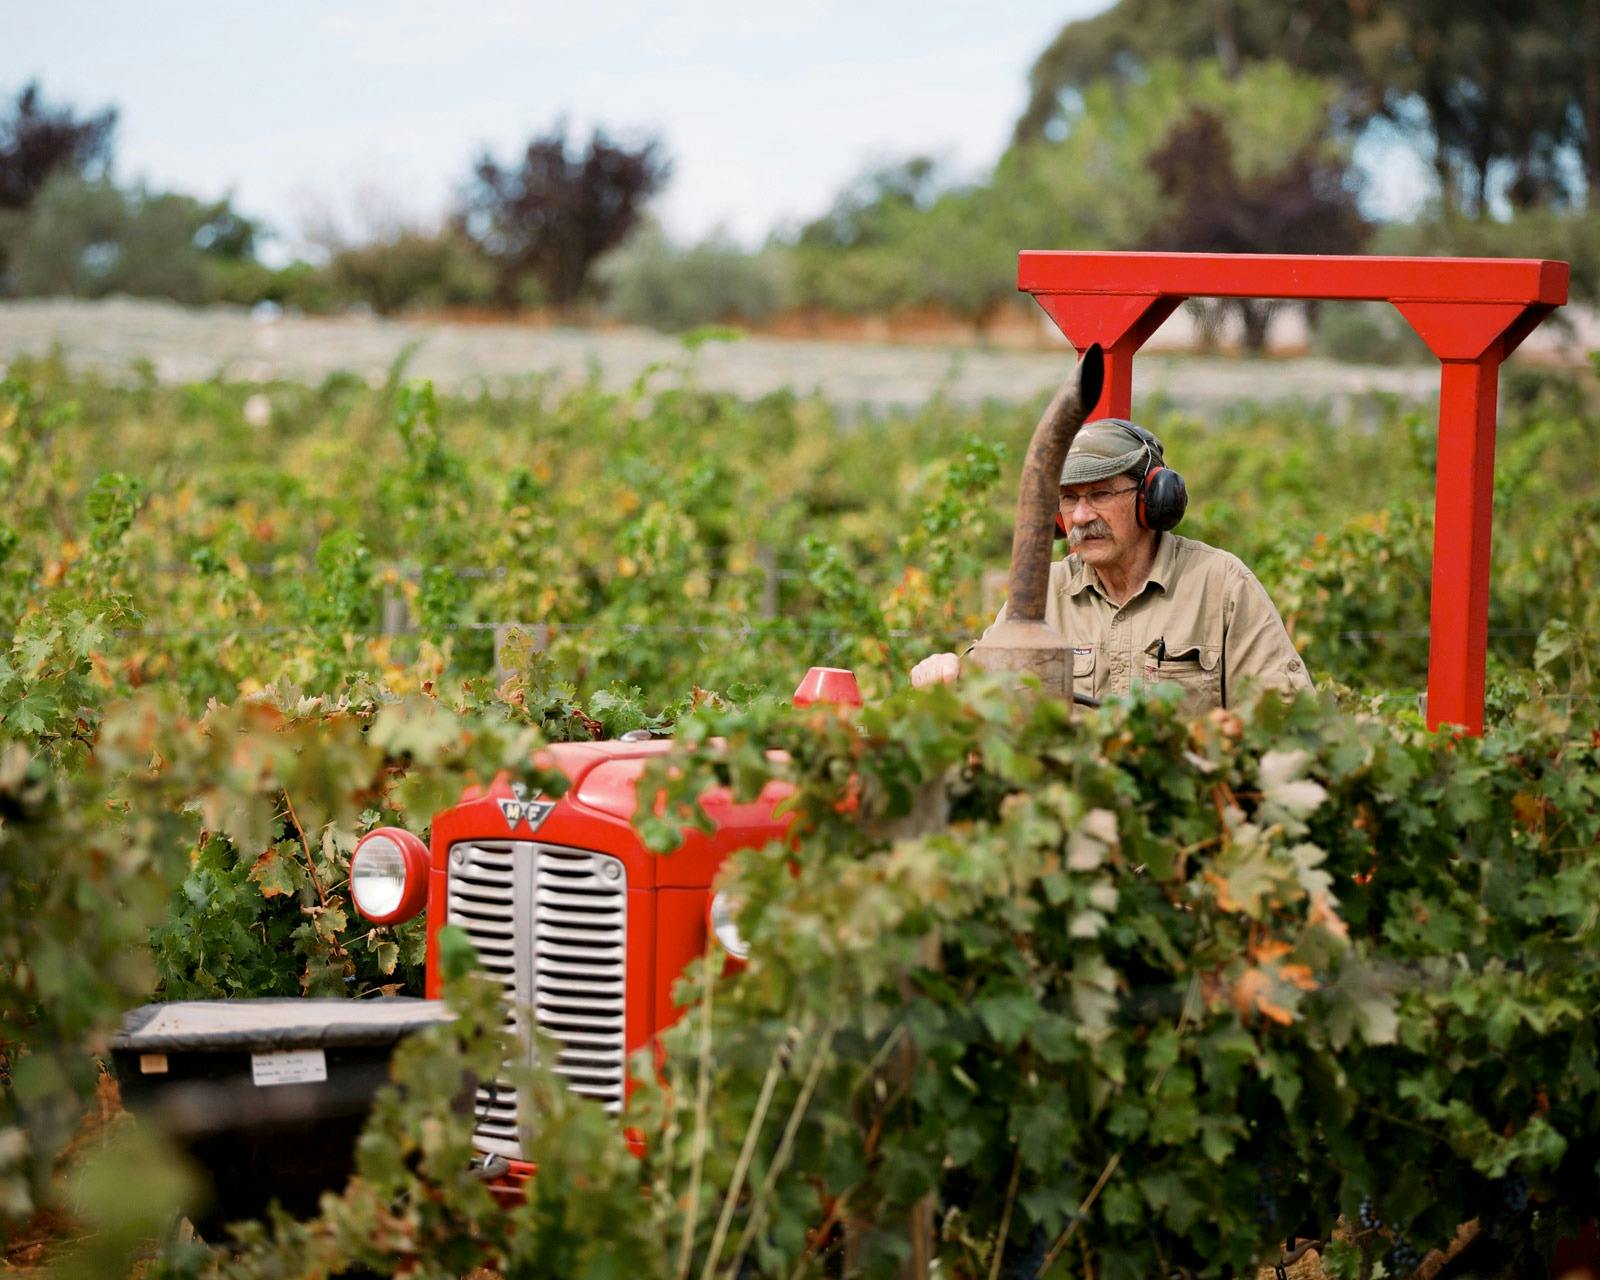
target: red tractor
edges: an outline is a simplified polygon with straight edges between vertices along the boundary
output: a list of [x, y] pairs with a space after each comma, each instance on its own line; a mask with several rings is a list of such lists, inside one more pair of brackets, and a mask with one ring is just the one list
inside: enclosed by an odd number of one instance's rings
[[[789, 823], [776, 810], [791, 789], [771, 783], [756, 802], [736, 805], [724, 791], [700, 797], [713, 831], [687, 830], [683, 845], [668, 859], [649, 852], [633, 823], [637, 784], [649, 760], [669, 750], [672, 743], [643, 734], [637, 739], [552, 745], [537, 763], [565, 774], [569, 788], [558, 801], [535, 796], [502, 778], [486, 789], [475, 788], [433, 821], [431, 848], [403, 829], [383, 828], [364, 836], [352, 857], [351, 888], [358, 911], [377, 924], [409, 919], [427, 905], [427, 995], [439, 996], [437, 931], [448, 923], [466, 931], [486, 971], [505, 986], [510, 1011], [525, 1011], [562, 1047], [554, 1066], [574, 1090], [620, 1113], [628, 1085], [626, 1059], [682, 1015], [671, 996], [674, 981], [714, 936], [735, 962], [749, 953], [713, 883], [722, 863], [736, 851], [782, 839]], [[521, 1159], [514, 1088], [490, 1082], [478, 1089], [475, 1137], [490, 1169], [512, 1180], [532, 1171]], [[848, 670], [813, 668], [795, 695], [797, 706], [822, 701], [860, 705], [854, 677]]]

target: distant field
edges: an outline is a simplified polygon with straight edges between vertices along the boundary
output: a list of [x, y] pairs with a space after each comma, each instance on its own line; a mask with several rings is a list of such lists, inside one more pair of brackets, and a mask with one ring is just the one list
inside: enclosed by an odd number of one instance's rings
[[[115, 300], [98, 303], [51, 301], [0, 304], [0, 363], [22, 353], [44, 354], [59, 345], [73, 365], [117, 376], [129, 374], [137, 361], [148, 361], [164, 383], [207, 379], [220, 372], [235, 379], [316, 381], [339, 369], [379, 381], [402, 353], [415, 348], [407, 371], [451, 390], [501, 389], [537, 376], [567, 387], [597, 374], [607, 388], [627, 387], [655, 363], [682, 363], [685, 349], [677, 339], [634, 328], [603, 331], [348, 318], [282, 318], [262, 323], [238, 309], [191, 310], [160, 303]], [[695, 358], [701, 384], [751, 398], [789, 387], [803, 394], [815, 392], [841, 408], [888, 409], [921, 405], [938, 392], [959, 405], [1032, 399], [1055, 387], [1069, 353], [752, 338], [706, 345]], [[1325, 402], [1342, 417], [1355, 399], [1372, 390], [1414, 400], [1435, 394], [1438, 373], [1428, 367], [1367, 367], [1314, 358], [1253, 360], [1150, 354], [1136, 368], [1136, 398], [1159, 395], [1181, 410], [1210, 414], [1242, 400]]]

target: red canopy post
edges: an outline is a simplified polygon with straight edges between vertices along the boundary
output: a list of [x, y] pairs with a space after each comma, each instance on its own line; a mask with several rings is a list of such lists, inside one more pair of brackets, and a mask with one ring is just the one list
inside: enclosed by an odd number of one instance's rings
[[1568, 300], [1569, 265], [1550, 260], [1024, 251], [1019, 260], [1019, 289], [1031, 293], [1078, 350], [1097, 340], [1106, 350], [1106, 386], [1093, 416], [1129, 416], [1133, 356], [1180, 303], [1192, 297], [1392, 302], [1441, 362], [1427, 718], [1430, 729], [1449, 723], [1482, 734], [1492, 516], [1493, 470], [1499, 365], [1550, 312]]

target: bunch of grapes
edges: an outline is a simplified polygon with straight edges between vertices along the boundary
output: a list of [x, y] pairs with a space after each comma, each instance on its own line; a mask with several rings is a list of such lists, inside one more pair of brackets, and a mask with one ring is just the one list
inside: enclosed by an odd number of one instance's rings
[[1498, 1239], [1506, 1237], [1526, 1215], [1530, 1206], [1530, 1186], [1526, 1178], [1519, 1174], [1513, 1173], [1499, 1181], [1495, 1186], [1499, 1196], [1480, 1215], [1480, 1223], [1485, 1234]]
[[1394, 1273], [1400, 1276], [1408, 1275], [1415, 1271], [1422, 1261], [1422, 1256], [1404, 1233], [1396, 1232], [1391, 1245], [1389, 1257]]
[[1035, 1227], [1025, 1246], [1015, 1250], [1007, 1248], [999, 1275], [1005, 1280], [1034, 1280], [1043, 1264], [1052, 1241], [1042, 1225]]
[[[1422, 1255], [1403, 1232], [1393, 1229], [1388, 1256], [1390, 1267], [1394, 1274], [1402, 1276], [1411, 1274], [1420, 1264]], [[1370, 1197], [1363, 1197], [1358, 1207], [1358, 1221], [1362, 1231], [1371, 1232], [1382, 1230], [1386, 1223]]]
[[1259, 1220], [1269, 1236], [1276, 1234], [1280, 1216], [1278, 1200], [1270, 1182], [1265, 1175], [1258, 1182], [1256, 1197]]

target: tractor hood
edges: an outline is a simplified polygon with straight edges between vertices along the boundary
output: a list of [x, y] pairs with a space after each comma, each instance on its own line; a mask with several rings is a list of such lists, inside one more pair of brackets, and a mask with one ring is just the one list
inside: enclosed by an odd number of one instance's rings
[[609, 854], [624, 862], [631, 890], [675, 887], [700, 889], [709, 885], [722, 861], [735, 849], [757, 847], [784, 836], [790, 820], [774, 811], [794, 791], [790, 783], [769, 783], [755, 802], [735, 805], [725, 788], [714, 788], [701, 795], [700, 803], [715, 828], [710, 833], [690, 829], [677, 851], [659, 856], [646, 848], [632, 822], [638, 806], [637, 784], [649, 762], [671, 750], [670, 739], [554, 744], [540, 751], [536, 763], [559, 770], [570, 780], [566, 794], [557, 799], [516, 792], [507, 777], [499, 776], [487, 790], [469, 789], [460, 803], [434, 819], [432, 865], [441, 869], [446, 865], [448, 846], [462, 840], [524, 840]]

